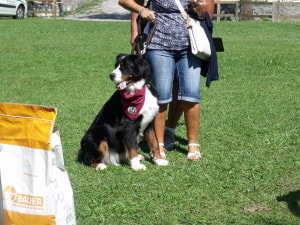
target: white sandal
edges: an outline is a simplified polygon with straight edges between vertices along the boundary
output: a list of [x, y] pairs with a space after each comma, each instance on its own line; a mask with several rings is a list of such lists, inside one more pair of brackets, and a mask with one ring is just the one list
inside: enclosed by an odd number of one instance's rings
[[[160, 151], [160, 156], [161, 154], [162, 159], [166, 159], [166, 155], [164, 151]], [[164, 150], [164, 143], [159, 143], [159, 145], [161, 148], [162, 146]]]
[[[154, 163], [155, 164], [159, 166], [166, 166], [170, 163], [166, 160], [166, 156], [165, 152], [161, 152], [160, 150], [161, 159], [156, 159], [158, 158], [154, 157], [153, 152], [151, 149], [150, 153], [152, 160]], [[164, 146], [164, 144], [163, 143], [159, 143], [159, 146]]]
[[[164, 151], [162, 151], [164, 152], [160, 151], [160, 155], [162, 159], [166, 159], [166, 155]], [[156, 159], [154, 156], [153, 152], [151, 149], [150, 154], [151, 158]], [[164, 144], [163, 143], [159, 143], [159, 146], [164, 146]]]
[[[192, 152], [188, 152], [187, 157], [188, 160], [193, 161], [199, 160], [202, 156], [199, 150], [198, 150]], [[197, 143], [189, 143], [188, 146], [194, 146], [199, 148], [197, 149], [199, 149], [200, 145]]]

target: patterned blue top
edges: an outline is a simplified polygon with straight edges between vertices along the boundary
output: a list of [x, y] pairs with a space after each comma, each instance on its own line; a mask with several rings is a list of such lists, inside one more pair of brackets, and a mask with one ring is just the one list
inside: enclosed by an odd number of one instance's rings
[[[157, 24], [156, 29], [153, 35], [151, 42], [148, 47], [148, 49], [167, 50], [180, 50], [185, 49], [189, 47], [189, 38], [188, 33], [185, 22], [182, 17], [175, 0], [151, 0], [152, 5], [151, 9], [155, 12]], [[185, 10], [187, 11], [190, 0], [180, 0]]]

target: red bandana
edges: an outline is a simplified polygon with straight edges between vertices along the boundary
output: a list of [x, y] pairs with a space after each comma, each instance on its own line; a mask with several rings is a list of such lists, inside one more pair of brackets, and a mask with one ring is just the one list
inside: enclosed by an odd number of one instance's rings
[[122, 106], [125, 113], [127, 117], [131, 120], [133, 120], [137, 118], [142, 107], [144, 103], [145, 99], [146, 86], [143, 87], [143, 88], [134, 92], [133, 94], [126, 92], [126, 90], [121, 90], [121, 94]]

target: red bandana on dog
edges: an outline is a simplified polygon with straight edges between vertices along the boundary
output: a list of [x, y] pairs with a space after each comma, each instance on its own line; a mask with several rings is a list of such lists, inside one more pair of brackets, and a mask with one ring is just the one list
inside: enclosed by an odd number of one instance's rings
[[132, 94], [125, 91], [127, 90], [121, 90], [121, 96], [123, 109], [127, 117], [131, 120], [132, 120], [136, 119], [139, 114], [140, 110], [141, 110], [145, 100], [146, 85], [140, 90], [138, 90], [134, 93]]

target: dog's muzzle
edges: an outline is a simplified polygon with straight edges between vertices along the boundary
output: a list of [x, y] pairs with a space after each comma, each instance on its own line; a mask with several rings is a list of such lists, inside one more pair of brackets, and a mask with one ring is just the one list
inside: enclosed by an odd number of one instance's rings
[[116, 74], [117, 73], [112, 72], [110, 75], [110, 78], [113, 82], [115, 80]]

